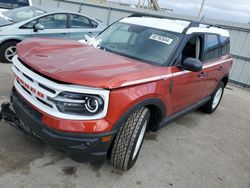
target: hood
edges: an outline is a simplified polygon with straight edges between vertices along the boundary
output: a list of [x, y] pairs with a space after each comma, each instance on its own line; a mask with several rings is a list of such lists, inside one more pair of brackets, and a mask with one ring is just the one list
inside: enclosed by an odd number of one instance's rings
[[121, 87], [124, 83], [147, 78], [159, 75], [159, 71], [161, 71], [162, 67], [155, 66], [121, 56], [95, 48], [90, 46], [84, 45], [78, 42], [74, 41], [55, 39], [46, 39], [38, 38], [36, 39], [29, 39], [22, 42], [17, 45], [17, 50], [19, 58], [26, 64], [40, 73], [56, 80], [71, 84], [109, 89]]

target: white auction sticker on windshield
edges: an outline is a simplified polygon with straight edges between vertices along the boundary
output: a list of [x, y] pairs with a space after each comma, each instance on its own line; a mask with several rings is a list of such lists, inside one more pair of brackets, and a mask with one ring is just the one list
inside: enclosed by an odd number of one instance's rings
[[149, 39], [164, 43], [170, 45], [172, 43], [173, 39], [163, 36], [155, 34], [151, 34], [151, 35]]

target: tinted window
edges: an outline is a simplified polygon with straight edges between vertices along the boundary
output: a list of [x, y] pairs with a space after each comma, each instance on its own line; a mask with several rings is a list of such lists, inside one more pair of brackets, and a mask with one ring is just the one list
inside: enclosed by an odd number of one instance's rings
[[18, 0], [11, 0], [11, 8], [13, 9], [14, 8], [18, 8]]
[[62, 29], [66, 28], [67, 16], [66, 14], [52, 14], [54, 15], [45, 16], [39, 19], [39, 23], [43, 25], [45, 29]]
[[205, 37], [205, 51], [203, 59], [203, 61], [207, 61], [217, 59], [219, 56], [219, 44], [217, 35], [211, 34], [206, 34]]
[[0, 8], [4, 8], [9, 9], [11, 8], [11, 4], [10, 0], [0, 0]]
[[18, 3], [19, 7], [24, 6], [29, 6], [29, 4], [28, 0], [19, 0]]
[[28, 0], [0, 0], [0, 8], [4, 8], [9, 9], [15, 8], [23, 6], [29, 6], [29, 4]]
[[230, 53], [230, 41], [229, 37], [220, 36], [221, 46], [222, 57], [224, 55], [226, 55]]
[[85, 17], [77, 15], [71, 15], [71, 28], [90, 28], [90, 26], [89, 19]]

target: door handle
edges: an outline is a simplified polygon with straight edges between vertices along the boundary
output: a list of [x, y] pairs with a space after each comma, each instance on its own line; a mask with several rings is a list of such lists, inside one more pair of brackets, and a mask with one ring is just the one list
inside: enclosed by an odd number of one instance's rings
[[66, 33], [61, 33], [61, 35], [65, 36], [66, 35], [68, 34]]
[[205, 76], [206, 76], [205, 72], [200, 72], [198, 75], [199, 78], [201, 78]]
[[220, 71], [224, 69], [224, 68], [225, 67], [221, 66], [217, 69]]

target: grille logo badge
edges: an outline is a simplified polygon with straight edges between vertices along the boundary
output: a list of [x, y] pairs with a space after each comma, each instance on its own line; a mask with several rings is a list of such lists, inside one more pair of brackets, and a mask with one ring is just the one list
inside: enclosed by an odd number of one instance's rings
[[24, 87], [29, 91], [34, 94], [40, 97], [40, 98], [44, 98], [46, 96], [41, 92], [39, 91], [35, 88], [31, 86], [22, 79], [20, 78], [16, 75], [14, 76], [16, 76], [16, 80]]

